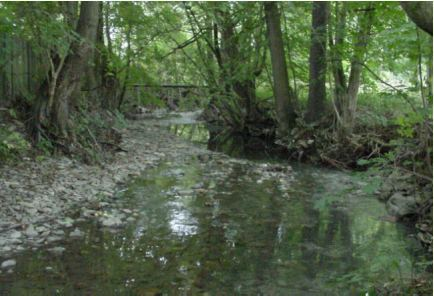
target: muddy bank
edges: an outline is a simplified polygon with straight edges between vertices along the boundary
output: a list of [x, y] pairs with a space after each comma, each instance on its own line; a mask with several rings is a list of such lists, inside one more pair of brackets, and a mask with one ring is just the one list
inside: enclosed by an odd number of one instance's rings
[[[170, 156], [193, 154], [198, 155], [211, 152], [195, 147], [170, 133], [164, 125], [164, 121], [159, 120], [162, 124], [157, 125], [155, 119], [146, 119], [128, 122], [128, 127], [122, 130], [123, 139], [120, 147], [127, 152], [118, 152], [111, 163], [105, 163], [101, 166], [90, 166], [66, 157], [46, 158], [42, 161], [37, 161], [26, 159], [14, 166], [5, 166], [0, 169], [0, 257], [9, 258], [15, 252], [53, 243], [62, 239], [66, 236], [81, 236], [80, 229], [75, 229], [74, 224], [90, 217], [97, 215], [97, 211], [109, 207], [117, 188], [126, 178], [134, 176], [145, 170], [155, 167], [161, 159]], [[108, 211], [103, 215], [96, 217], [102, 226], [115, 227], [122, 225], [133, 213], [127, 210], [121, 213]], [[172, 120], [183, 122], [187, 118], [195, 117], [195, 113], [189, 113], [184, 116], [176, 116]], [[14, 265], [13, 262], [5, 262], [4, 268]]]

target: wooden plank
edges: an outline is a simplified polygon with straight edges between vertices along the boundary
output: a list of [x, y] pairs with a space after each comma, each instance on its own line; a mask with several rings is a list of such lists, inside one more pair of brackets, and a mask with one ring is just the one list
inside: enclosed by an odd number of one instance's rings
[[129, 86], [130, 87], [134, 87], [151, 88], [187, 88], [185, 89], [192, 88], [209, 88], [206, 86], [186, 85], [155, 85], [137, 84], [134, 84]]

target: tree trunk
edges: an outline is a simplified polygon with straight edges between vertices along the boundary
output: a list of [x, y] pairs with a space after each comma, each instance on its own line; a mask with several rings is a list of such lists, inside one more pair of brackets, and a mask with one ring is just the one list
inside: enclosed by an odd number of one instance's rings
[[[57, 86], [53, 100], [53, 106], [48, 111], [50, 114], [49, 122], [55, 129], [56, 135], [71, 140], [72, 135], [69, 128], [69, 113], [70, 103], [74, 91], [79, 90], [81, 78], [86, 68], [90, 52], [95, 39], [98, 21], [99, 2], [81, 2], [80, 9], [80, 14], [76, 31], [81, 38], [81, 40], [74, 41], [71, 46], [71, 54], [67, 56], [63, 67], [59, 75]], [[40, 122], [43, 118], [43, 113], [42, 107], [47, 105], [44, 101], [48, 99], [47, 90], [41, 89], [40, 98], [40, 102], [37, 102], [36, 114], [36, 124], [37, 134], [39, 134], [40, 128]], [[46, 82], [42, 87], [47, 88]], [[35, 140], [38, 140], [38, 135]]]
[[432, 36], [433, 34], [433, 1], [404, 1], [400, 2], [401, 6], [411, 20], [420, 28]]
[[335, 6], [336, 24], [334, 29], [335, 33], [334, 39], [332, 34], [331, 21], [330, 23], [328, 32], [330, 49], [331, 63], [332, 71], [335, 85], [334, 90], [335, 95], [334, 102], [335, 110], [338, 117], [338, 122], [340, 119], [339, 117], [342, 112], [342, 105], [345, 100], [346, 86], [347, 83], [343, 67], [341, 50], [344, 44], [345, 35], [346, 31], [346, 18], [347, 8], [345, 2], [341, 3], [343, 7], [339, 8], [340, 3], [336, 1]]
[[[107, 46], [106, 47], [102, 41], [103, 51], [101, 48], [102, 57], [101, 61], [102, 65], [101, 69], [102, 73], [101, 74], [103, 90], [102, 93], [103, 100], [102, 101], [102, 107], [109, 110], [113, 110], [118, 107], [119, 89], [120, 84], [116, 74], [111, 72], [109, 68], [109, 61], [113, 56], [113, 47], [110, 32], [110, 18], [109, 18], [111, 2], [103, 2], [103, 25], [100, 29], [105, 31], [97, 34], [97, 41], [99, 34], [104, 34], [107, 42]], [[103, 42], [103, 35], [102, 40]]]
[[358, 30], [353, 47], [353, 54], [351, 62], [349, 78], [347, 83], [343, 68], [342, 55], [340, 51], [344, 44], [346, 21], [346, 3], [339, 9], [339, 3], [336, 3], [336, 14], [335, 37], [333, 37], [329, 30], [329, 42], [331, 50], [332, 69], [335, 85], [335, 111], [337, 118], [339, 135], [342, 138], [351, 133], [354, 126], [357, 107], [357, 101], [360, 82], [364, 61], [374, 17], [374, 11], [373, 4], [369, 3], [363, 11], [363, 15], [360, 15], [358, 19]]
[[250, 122], [253, 122], [256, 114], [254, 106], [256, 99], [256, 86], [254, 78], [249, 80], [239, 81], [234, 82], [233, 88], [236, 94], [243, 100], [242, 105], [246, 112], [246, 120]]
[[239, 97], [241, 109], [243, 110], [243, 123], [248, 121], [252, 122], [256, 116], [255, 108], [256, 94], [255, 95], [256, 86], [255, 79], [250, 77], [245, 77], [248, 75], [237, 73], [237, 66], [239, 63], [243, 63], [242, 57], [240, 54], [240, 46], [237, 33], [236, 35], [235, 23], [232, 14], [226, 9], [219, 9], [220, 24], [218, 27], [221, 31], [221, 54], [218, 50], [217, 61], [223, 65], [220, 69], [224, 83], [226, 95], [230, 96], [231, 90]]
[[433, 62], [432, 51], [431, 53], [428, 60], [427, 67], [427, 77], [426, 77], [428, 88], [428, 101], [431, 102], [433, 101], [433, 94], [432, 90], [433, 86]]
[[289, 85], [286, 63], [284, 52], [281, 28], [280, 25], [280, 16], [276, 2], [265, 2], [264, 4], [266, 23], [267, 22], [269, 46], [271, 55], [273, 82], [277, 120], [278, 125], [277, 132], [277, 137], [286, 137], [289, 133], [290, 124], [294, 122], [295, 118], [295, 111], [293, 107], [294, 103], [296, 103], [290, 100], [293, 99], [293, 93]]
[[360, 84], [360, 80], [365, 56], [367, 48], [374, 17], [374, 13], [372, 3], [369, 3], [364, 13], [360, 18], [359, 23], [359, 31], [357, 35], [355, 43], [353, 46], [353, 56], [351, 62], [351, 67], [348, 84], [347, 92], [347, 96], [343, 110], [342, 123], [342, 127], [347, 134], [352, 132], [355, 122], [358, 95]]
[[63, 2], [58, 2], [61, 4], [63, 12], [66, 22], [71, 30], [75, 30], [76, 28], [78, 17], [77, 12], [78, 14], [78, 2], [70, 1], [61, 1]]
[[127, 84], [129, 81], [130, 72], [131, 60], [131, 30], [132, 30], [131, 26], [128, 26], [126, 37], [127, 44], [126, 55], [127, 59], [125, 76], [123, 84], [121, 90], [118, 101], [118, 110], [120, 110], [124, 100], [126, 92]]
[[310, 65], [309, 86], [309, 92], [306, 117], [307, 122], [319, 121], [325, 112], [326, 104], [326, 84], [327, 63], [326, 58], [327, 36], [328, 2], [312, 2], [312, 20], [311, 43], [309, 61]]
[[103, 78], [105, 75], [105, 71], [107, 67], [107, 60], [103, 37], [103, 2], [99, 2], [99, 9], [98, 22], [97, 29], [95, 37], [95, 47], [92, 48], [90, 53], [89, 62], [87, 66], [84, 84], [88, 95], [88, 101], [93, 105], [99, 105], [100, 99], [103, 95], [102, 90]]

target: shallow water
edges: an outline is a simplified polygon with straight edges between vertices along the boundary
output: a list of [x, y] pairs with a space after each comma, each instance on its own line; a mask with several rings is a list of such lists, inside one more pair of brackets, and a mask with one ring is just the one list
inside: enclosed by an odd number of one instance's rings
[[236, 144], [214, 145], [207, 144], [208, 131], [202, 126], [184, 126], [184, 132], [178, 132], [183, 127], [170, 125], [170, 129], [175, 133], [192, 141], [240, 158], [229, 158], [222, 154], [197, 157], [189, 155], [169, 160], [158, 167], [131, 181], [124, 190], [120, 190], [114, 207], [133, 217], [128, 210], [133, 209], [138, 215], [124, 227], [116, 230], [103, 228], [92, 220], [77, 225], [85, 234], [84, 238], [60, 242], [66, 249], [64, 253], [56, 256], [44, 249], [23, 253], [17, 257], [17, 266], [12, 274], [0, 274], [0, 295], [186, 295], [206, 293], [213, 295], [253, 294], [266, 295], [343, 295], [364, 294], [373, 285], [392, 280], [399, 282], [410, 277], [417, 269], [419, 247], [407, 229], [400, 225], [387, 221], [384, 206], [369, 193], [369, 187], [358, 178], [344, 173], [309, 166], [293, 165], [292, 171], [284, 161], [247, 151], [238, 140], [230, 140]]

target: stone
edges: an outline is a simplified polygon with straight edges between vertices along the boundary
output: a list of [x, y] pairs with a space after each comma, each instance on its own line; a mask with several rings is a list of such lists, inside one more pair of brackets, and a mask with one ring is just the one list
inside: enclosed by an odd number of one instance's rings
[[25, 231], [26, 236], [30, 237], [34, 237], [38, 235], [38, 232], [37, 232], [32, 224], [30, 224]]
[[61, 237], [57, 236], [49, 236], [49, 238], [48, 236], [46, 240], [48, 244], [49, 243], [50, 243], [58, 241], [62, 239]]
[[8, 252], [12, 251], [12, 248], [9, 246], [4, 246], [2, 250], [4, 252]]
[[47, 250], [49, 251], [55, 255], [62, 255], [65, 250], [65, 248], [63, 247], [57, 246], [59, 247], [54, 247]]
[[123, 209], [122, 211], [127, 214], [131, 214], [133, 212], [129, 209]]
[[10, 236], [11, 238], [16, 239], [20, 238], [22, 235], [22, 233], [18, 231], [13, 231]]
[[68, 228], [73, 226], [74, 220], [68, 217], [67, 217], [62, 220], [58, 220], [58, 223], [64, 227]]
[[77, 228], [75, 228], [74, 231], [71, 232], [69, 236], [72, 238], [79, 238], [83, 236], [85, 234]]
[[410, 215], [417, 214], [417, 210], [418, 206], [415, 196], [411, 195], [405, 195], [401, 192], [395, 192], [389, 199], [386, 204], [386, 208], [389, 213], [390, 214], [399, 218]]
[[12, 267], [14, 267], [16, 264], [16, 260], [12, 259], [8, 259], [10, 260], [7, 260], [3, 262], [2, 261], [1, 267], [2, 269], [6, 269]]
[[52, 231], [53, 233], [54, 234], [60, 236], [62, 236], [66, 233], [61, 229], [57, 229]]
[[108, 216], [110, 217], [104, 217], [102, 221], [102, 225], [108, 227], [118, 227], [122, 225], [122, 222], [120, 218], [118, 217], [112, 216]]

